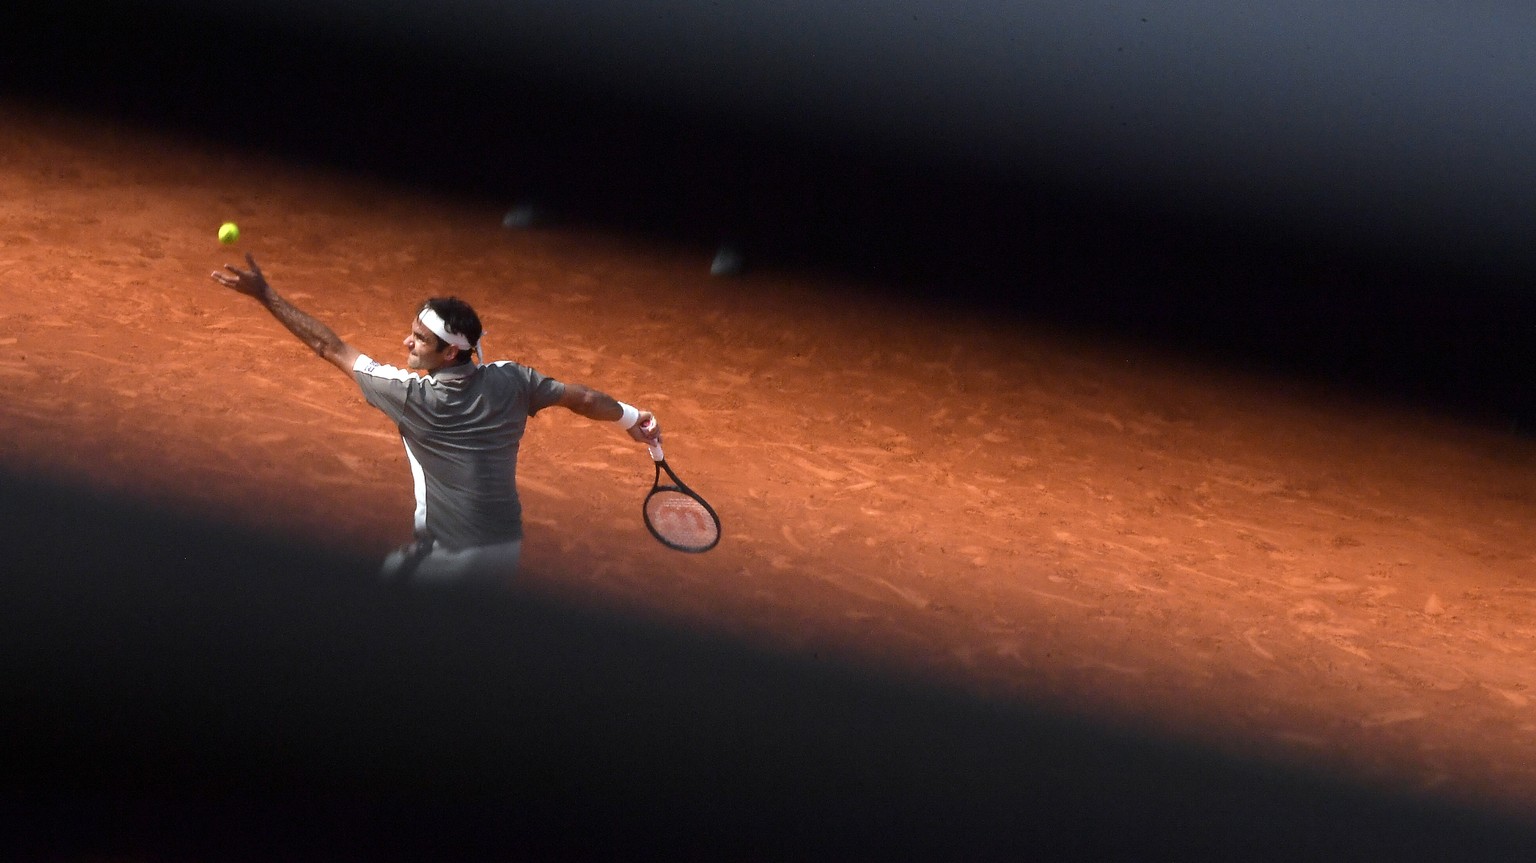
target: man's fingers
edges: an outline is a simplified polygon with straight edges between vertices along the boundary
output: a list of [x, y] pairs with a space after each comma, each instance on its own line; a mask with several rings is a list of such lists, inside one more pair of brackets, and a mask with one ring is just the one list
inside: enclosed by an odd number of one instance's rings
[[227, 287], [238, 287], [242, 281], [254, 279], [258, 274], [239, 269], [233, 265], [226, 264], [225, 269], [228, 273], [216, 271], [210, 274], [214, 280]]
[[261, 271], [254, 258], [253, 253], [247, 252], [245, 256], [247, 262], [251, 268], [252, 273], [255, 275], [260, 275]]

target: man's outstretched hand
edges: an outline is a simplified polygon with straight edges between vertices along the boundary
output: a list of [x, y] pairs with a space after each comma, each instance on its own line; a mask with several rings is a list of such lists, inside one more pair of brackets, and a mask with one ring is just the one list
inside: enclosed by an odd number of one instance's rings
[[211, 274], [211, 278], [219, 283], [240, 293], [263, 301], [271, 290], [251, 253], [247, 253], [245, 257], [250, 269], [245, 271], [227, 263], [222, 271], [216, 271]]

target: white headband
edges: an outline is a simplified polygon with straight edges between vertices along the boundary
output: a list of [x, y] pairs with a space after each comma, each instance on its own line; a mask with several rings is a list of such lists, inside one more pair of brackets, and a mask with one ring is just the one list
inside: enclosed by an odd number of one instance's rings
[[428, 305], [423, 307], [419, 315], [419, 320], [432, 332], [446, 342], [457, 347], [461, 350], [470, 350], [474, 348], [465, 336], [451, 331], [442, 317]]

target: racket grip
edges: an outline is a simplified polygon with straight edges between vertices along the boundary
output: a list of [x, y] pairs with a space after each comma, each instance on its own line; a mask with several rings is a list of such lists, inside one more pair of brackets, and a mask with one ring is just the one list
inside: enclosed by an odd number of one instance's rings
[[[646, 444], [654, 461], [660, 462], [664, 458], [661, 444], [658, 442]], [[655, 425], [654, 420], [648, 420], [645, 424], [641, 426], [642, 431], [648, 432]]]

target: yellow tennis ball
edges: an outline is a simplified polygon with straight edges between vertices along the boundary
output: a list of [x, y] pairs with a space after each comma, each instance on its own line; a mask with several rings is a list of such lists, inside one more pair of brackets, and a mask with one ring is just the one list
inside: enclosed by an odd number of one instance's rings
[[218, 238], [220, 242], [226, 245], [231, 245], [238, 241], [240, 231], [237, 225], [232, 222], [227, 222], [222, 224], [218, 231]]

